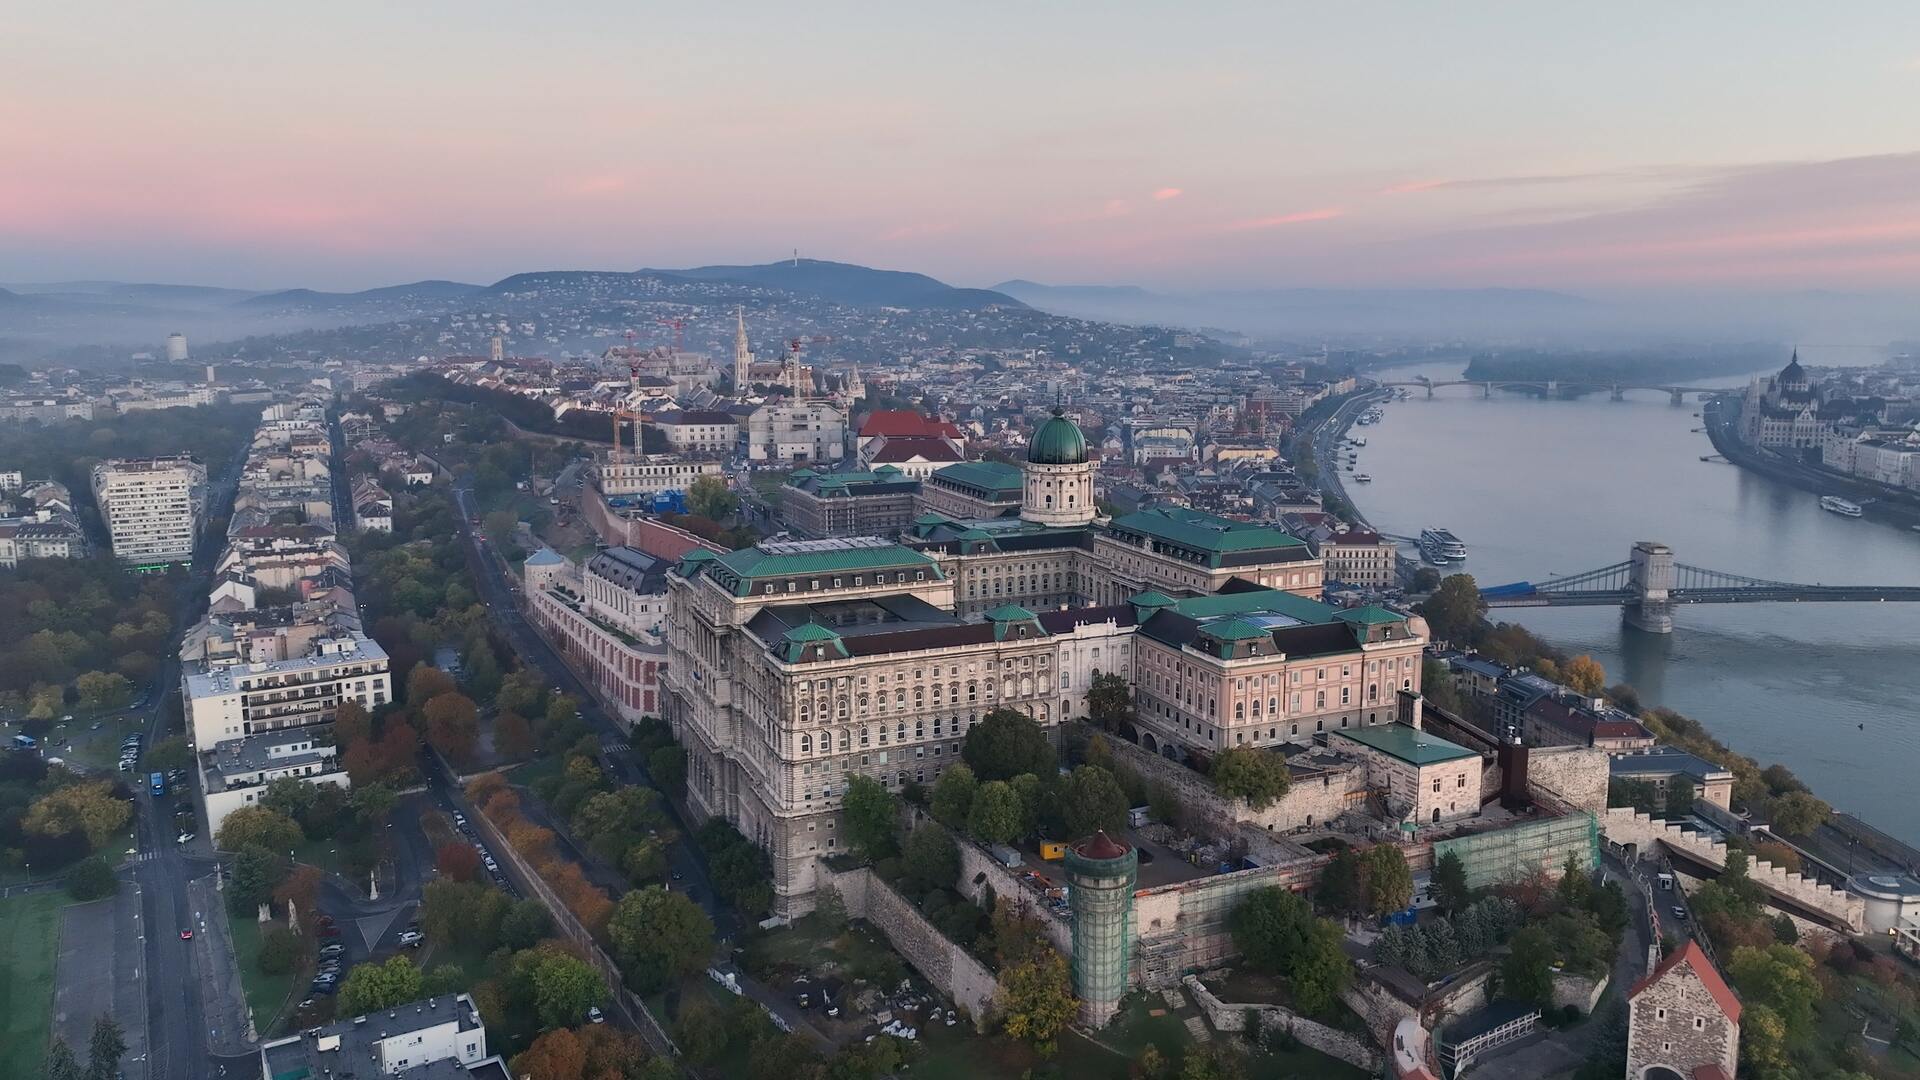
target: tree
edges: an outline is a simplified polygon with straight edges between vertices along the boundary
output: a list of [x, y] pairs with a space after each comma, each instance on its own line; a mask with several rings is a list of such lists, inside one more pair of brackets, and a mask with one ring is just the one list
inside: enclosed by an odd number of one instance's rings
[[1363, 909], [1366, 900], [1364, 867], [1359, 852], [1351, 848], [1341, 848], [1322, 871], [1316, 894], [1316, 900], [1324, 910], [1345, 914], [1355, 913]]
[[1382, 843], [1366, 850], [1362, 857], [1365, 869], [1366, 892], [1369, 909], [1376, 914], [1383, 915], [1405, 909], [1411, 902], [1413, 891], [1412, 875], [1402, 851], [1397, 845]]
[[1823, 801], [1804, 791], [1790, 791], [1773, 801], [1771, 824], [1774, 829], [1788, 836], [1805, 837], [1829, 821], [1831, 815], [1831, 807]]
[[895, 799], [885, 786], [868, 776], [857, 774], [849, 778], [842, 804], [842, 818], [848, 845], [870, 860], [884, 858], [894, 853], [897, 848]]
[[1475, 579], [1469, 574], [1448, 575], [1420, 606], [1421, 613], [1428, 621], [1432, 637], [1463, 644], [1473, 640], [1484, 608]]
[[1501, 966], [1500, 992], [1503, 997], [1525, 1004], [1544, 1006], [1552, 1001], [1552, 974], [1550, 966], [1556, 956], [1554, 944], [1543, 928], [1529, 925], [1516, 933], [1510, 942], [1510, 952]]
[[1666, 794], [1665, 809], [1668, 816], [1682, 816], [1691, 814], [1696, 798], [1696, 788], [1690, 779], [1675, 776], [1669, 783]]
[[687, 1058], [697, 1064], [708, 1065], [715, 1063], [726, 1050], [729, 1040], [728, 1024], [719, 1007], [705, 1000], [693, 999], [683, 1005], [676, 1020], [675, 1041]]
[[701, 476], [696, 478], [687, 490], [687, 505], [692, 512], [717, 522], [723, 521], [737, 509], [739, 498], [729, 489], [726, 480], [717, 476]]
[[647, 772], [659, 790], [671, 796], [678, 797], [684, 795], [687, 775], [687, 754], [684, 748], [675, 743], [655, 748], [647, 755]]
[[594, 969], [584, 961], [567, 953], [555, 951], [544, 955], [533, 976], [537, 1013], [542, 1027], [556, 1028], [578, 1023], [586, 1018], [587, 1010], [600, 1004], [606, 998], [606, 986]]
[[1652, 815], [1661, 812], [1663, 803], [1654, 784], [1649, 781], [1608, 779], [1607, 801], [1608, 807], [1631, 807], [1637, 812]]
[[226, 894], [229, 911], [236, 915], [249, 916], [260, 904], [268, 902], [276, 888], [286, 877], [290, 870], [288, 858], [283, 854], [277, 854], [257, 845], [249, 845], [242, 848], [234, 860], [232, 876]]
[[132, 684], [125, 676], [115, 673], [92, 671], [78, 676], [75, 683], [82, 704], [89, 709], [103, 710], [120, 708], [127, 704], [132, 695]]
[[293, 971], [304, 951], [301, 937], [286, 927], [274, 927], [263, 935], [255, 964], [263, 974], [282, 975]]
[[338, 1011], [341, 1015], [357, 1015], [387, 1009], [422, 997], [423, 975], [407, 955], [394, 955], [383, 963], [365, 962], [354, 966], [340, 985]]
[[1741, 1014], [1739, 1050], [1743, 1075], [1751, 1070], [1753, 1075], [1769, 1079], [1793, 1075], [1789, 1048], [1790, 1042], [1787, 1026], [1779, 1014], [1766, 1004], [1747, 1004]]
[[1088, 837], [1099, 830], [1118, 831], [1127, 821], [1128, 801], [1113, 773], [1096, 765], [1083, 765], [1074, 769], [1061, 786], [1061, 814], [1069, 838]]
[[1735, 949], [1726, 967], [1727, 973], [1745, 1001], [1765, 1005], [1779, 1015], [1791, 1035], [1797, 1039], [1808, 1037], [1812, 1031], [1816, 1006], [1822, 995], [1820, 984], [1813, 974], [1813, 959], [1809, 954], [1787, 944], [1774, 944], [1763, 948], [1744, 946]]
[[458, 764], [471, 761], [478, 739], [477, 708], [472, 700], [457, 692], [438, 694], [421, 709], [427, 725], [427, 742]]
[[1603, 666], [1589, 655], [1582, 654], [1565, 662], [1560, 668], [1561, 682], [1583, 696], [1592, 697], [1599, 695], [1606, 685], [1606, 674]]
[[440, 845], [435, 851], [435, 867], [440, 874], [451, 880], [459, 882], [470, 882], [476, 880], [480, 872], [481, 862], [478, 852], [468, 843], [456, 841]]
[[118, 880], [104, 859], [97, 854], [83, 860], [69, 871], [66, 878], [66, 889], [78, 901], [92, 901], [112, 895], [117, 889]]
[[1097, 673], [1092, 678], [1087, 697], [1087, 706], [1090, 719], [1105, 730], [1114, 731], [1121, 724], [1132, 720], [1134, 715], [1132, 693], [1127, 681], [1117, 674]]
[[1753, 860], [1769, 863], [1791, 873], [1800, 873], [1803, 865], [1800, 854], [1794, 849], [1783, 843], [1775, 841], [1767, 841], [1754, 844], [1751, 851]]
[[85, 1080], [85, 1075], [71, 1049], [63, 1039], [56, 1037], [48, 1051], [43, 1069], [45, 1080]]
[[969, 814], [975, 798], [976, 780], [972, 769], [962, 762], [948, 767], [935, 782], [930, 799], [930, 812], [935, 819], [950, 828], [960, 829], [967, 826]]
[[1591, 898], [1592, 884], [1590, 875], [1579, 867], [1574, 856], [1569, 855], [1564, 863], [1556, 891], [1559, 903], [1563, 909], [1578, 909], [1587, 907]]
[[1243, 1053], [1231, 1044], [1202, 1044], [1189, 1048], [1183, 1058], [1178, 1080], [1243, 1080], [1246, 1074], [1246, 1067]]
[[346, 700], [341, 702], [335, 713], [334, 736], [337, 744], [344, 747], [370, 738], [372, 730], [370, 715], [365, 708], [356, 701]]
[[184, 736], [173, 736], [156, 742], [144, 755], [143, 759], [148, 771], [170, 771], [176, 769], [184, 769], [192, 764], [192, 754]]
[[1439, 857], [1435, 864], [1431, 877], [1431, 892], [1437, 904], [1444, 913], [1451, 915], [1464, 910], [1473, 902], [1474, 894], [1469, 885], [1464, 863], [1456, 852], [1449, 851]]
[[423, 664], [414, 667], [407, 677], [407, 705], [412, 709], [419, 709], [438, 695], [457, 692], [458, 684], [450, 674], [439, 668]]
[[132, 812], [131, 803], [115, 796], [113, 782], [103, 780], [72, 784], [53, 791], [31, 804], [20, 825], [24, 831], [45, 836], [54, 836], [77, 831], [84, 834], [90, 847], [97, 850], [110, 842], [129, 822]]
[[536, 745], [533, 731], [530, 724], [519, 712], [504, 710], [496, 714], [493, 726], [494, 748], [500, 756], [509, 760], [519, 761], [531, 757]]
[[1437, 570], [1428, 566], [1422, 566], [1416, 570], [1410, 583], [1409, 588], [1410, 592], [1417, 594], [1430, 593], [1441, 584], [1441, 576]]
[[967, 730], [962, 752], [963, 759], [980, 781], [1007, 780], [1024, 773], [1045, 776], [1054, 774], [1055, 753], [1043, 730], [1032, 718], [1013, 710], [1001, 708], [993, 710]]
[[999, 983], [1005, 1030], [1011, 1037], [1032, 1043], [1041, 1055], [1050, 1057], [1056, 1049], [1056, 1038], [1077, 1012], [1077, 1004], [1072, 993], [1065, 959], [1056, 953], [1049, 953], [1002, 972]]
[[713, 923], [685, 894], [654, 886], [626, 893], [612, 911], [606, 931], [628, 983], [642, 992], [652, 992], [702, 968], [713, 951]]
[[983, 844], [1008, 844], [1020, 835], [1024, 815], [1021, 800], [1012, 787], [1004, 781], [994, 780], [979, 786], [974, 795], [967, 819], [968, 834]]
[[1219, 754], [1214, 760], [1210, 778], [1216, 791], [1229, 798], [1244, 799], [1254, 810], [1265, 809], [1287, 793], [1290, 782], [1290, 775], [1284, 754], [1251, 747], [1236, 747]]
[[289, 853], [303, 841], [304, 835], [297, 823], [281, 812], [259, 805], [235, 809], [223, 820], [217, 835], [217, 845], [221, 850], [235, 852], [254, 847], [277, 853]]
[[273, 899], [283, 907], [293, 909], [310, 919], [315, 913], [317, 894], [323, 875], [317, 867], [306, 864], [296, 864], [274, 890]]
[[399, 795], [390, 787], [382, 782], [362, 786], [356, 786], [349, 797], [349, 805], [360, 825], [369, 827], [385, 821], [397, 803]]
[[586, 1068], [586, 1050], [580, 1039], [573, 1030], [562, 1027], [540, 1034], [526, 1050], [511, 1059], [510, 1063], [512, 1075], [530, 1080], [583, 1080]]
[[120, 1071], [120, 1063], [128, 1048], [120, 1024], [110, 1016], [103, 1014], [96, 1019], [89, 1041], [89, 1063], [87, 1075], [90, 1080], [115, 1080]]
[[513, 903], [501, 921], [499, 932], [500, 944], [515, 951], [531, 948], [552, 933], [552, 917], [543, 904], [534, 900], [521, 900]]
[[910, 835], [904, 847], [902, 862], [906, 872], [921, 892], [936, 888], [952, 888], [958, 880], [961, 867], [960, 854], [957, 846], [946, 830], [930, 825], [922, 825]]

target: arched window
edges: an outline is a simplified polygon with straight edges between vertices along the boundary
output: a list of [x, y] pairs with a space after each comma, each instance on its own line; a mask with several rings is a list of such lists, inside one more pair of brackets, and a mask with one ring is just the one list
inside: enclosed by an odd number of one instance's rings
[[800, 752], [804, 754], [808, 754], [812, 752], [812, 738], [810, 734], [802, 734], [800, 738]]

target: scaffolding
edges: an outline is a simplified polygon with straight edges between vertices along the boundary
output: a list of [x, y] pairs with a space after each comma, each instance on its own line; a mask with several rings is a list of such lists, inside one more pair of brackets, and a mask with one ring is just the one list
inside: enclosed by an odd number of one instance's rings
[[1456, 854], [1465, 868], [1468, 885], [1475, 889], [1523, 880], [1538, 872], [1557, 878], [1570, 856], [1578, 869], [1590, 873], [1599, 862], [1599, 831], [1596, 819], [1585, 811], [1557, 817], [1512, 825], [1495, 830], [1434, 842], [1433, 852], [1436, 862], [1448, 854]]
[[1069, 847], [1065, 860], [1073, 919], [1072, 946], [1072, 978], [1076, 996], [1082, 1001], [1082, 1021], [1096, 1027], [1106, 1024], [1129, 989], [1132, 947], [1135, 935], [1134, 894], [1137, 884], [1137, 854], [1131, 846], [1116, 844], [1100, 832], [1094, 839]]

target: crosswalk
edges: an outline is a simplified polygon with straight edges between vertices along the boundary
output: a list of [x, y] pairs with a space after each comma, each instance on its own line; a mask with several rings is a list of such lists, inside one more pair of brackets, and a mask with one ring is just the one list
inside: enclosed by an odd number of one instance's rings
[[613, 753], [629, 751], [631, 748], [630, 744], [624, 741], [607, 739], [603, 739], [601, 744], [604, 752]]
[[129, 857], [126, 861], [132, 863], [136, 863], [147, 862], [156, 860], [160, 857], [161, 852], [157, 850], [148, 850], [139, 852], [134, 855]]

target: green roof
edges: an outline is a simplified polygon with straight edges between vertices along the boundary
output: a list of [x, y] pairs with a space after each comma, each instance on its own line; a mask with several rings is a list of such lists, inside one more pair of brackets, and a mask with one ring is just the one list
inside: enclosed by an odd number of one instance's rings
[[1157, 590], [1147, 590], [1127, 598], [1127, 602], [1137, 607], [1159, 608], [1176, 605], [1176, 601], [1166, 594]]
[[835, 640], [841, 637], [838, 633], [816, 622], [807, 622], [788, 630], [783, 636], [784, 640], [792, 642]]
[[1015, 604], [1006, 604], [987, 612], [986, 619], [997, 622], [1029, 620], [1036, 617], [1032, 611]]
[[1011, 465], [993, 461], [968, 461], [947, 466], [936, 471], [933, 475], [938, 478], [997, 493], [1018, 495], [1022, 490], [1024, 479], [1021, 470]]
[[1136, 532], [1162, 541], [1217, 557], [1224, 554], [1275, 549], [1295, 549], [1305, 546], [1305, 542], [1273, 526], [1241, 521], [1187, 508], [1170, 506], [1150, 508], [1115, 518], [1110, 527], [1115, 530]]
[[1340, 730], [1332, 733], [1392, 756], [1417, 767], [1459, 759], [1479, 757], [1474, 751], [1439, 737], [1400, 723], [1394, 723], [1374, 727]]
[[1207, 623], [1202, 628], [1202, 632], [1221, 641], [1250, 640], [1272, 637], [1270, 630], [1243, 619], [1235, 618], [1226, 618]]
[[1405, 617], [1379, 605], [1372, 604], [1340, 610], [1334, 613], [1334, 618], [1344, 621], [1372, 625], [1400, 623], [1405, 621]]
[[846, 658], [849, 653], [842, 638], [837, 632], [813, 622], [809, 622], [790, 629], [783, 636], [782, 658], [789, 663], [796, 663], [804, 658], [809, 647], [830, 644], [835, 658]]
[[1085, 438], [1078, 426], [1064, 416], [1064, 410], [1056, 406], [1051, 417], [1039, 426], [1028, 446], [1028, 462], [1055, 465], [1084, 464], [1089, 459]]
[[1226, 615], [1243, 615], [1261, 612], [1273, 612], [1308, 623], [1321, 624], [1330, 621], [1337, 610], [1329, 605], [1280, 590], [1269, 589], [1234, 593], [1225, 593], [1186, 598], [1174, 602], [1174, 610], [1190, 618], [1203, 619]]
[[759, 579], [803, 576], [808, 574], [898, 569], [929, 572], [928, 580], [942, 580], [943, 576], [933, 559], [898, 544], [824, 540], [761, 545], [732, 552], [715, 558], [716, 574], [738, 580], [720, 582], [736, 595], [745, 596], [752, 592], [752, 583]]

